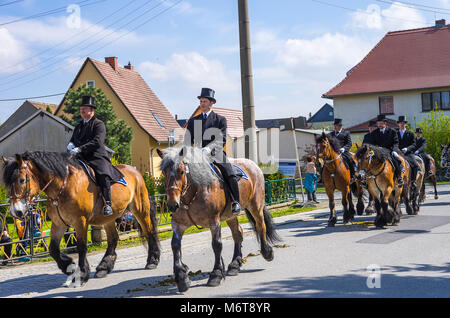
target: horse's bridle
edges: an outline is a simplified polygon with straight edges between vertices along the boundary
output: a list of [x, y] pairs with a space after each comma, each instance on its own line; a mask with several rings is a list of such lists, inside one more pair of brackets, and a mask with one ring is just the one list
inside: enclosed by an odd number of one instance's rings
[[[339, 153], [337, 157], [333, 159], [329, 160], [324, 160], [324, 167], [328, 164], [329, 164], [339, 159], [342, 155], [342, 153]], [[332, 174], [330, 175], [334, 176], [334, 174], [337, 170], [342, 162], [341, 160], [339, 164], [336, 168], [332, 173], [328, 168], [327, 166], [327, 170]], [[332, 151], [331, 147], [328, 141], [326, 143], [326, 147], [329, 153], [333, 152]]]

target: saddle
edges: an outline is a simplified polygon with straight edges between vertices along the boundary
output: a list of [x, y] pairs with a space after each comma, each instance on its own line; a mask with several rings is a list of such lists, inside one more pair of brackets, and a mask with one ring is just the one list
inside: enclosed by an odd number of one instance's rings
[[[238, 177], [237, 181], [238, 181], [243, 178], [247, 180], [249, 179], [248, 175], [238, 166], [233, 164], [232, 165], [234, 171], [234, 175]], [[212, 171], [220, 181], [224, 182], [224, 179], [220, 170], [217, 166], [212, 163], [209, 163], [210, 168]]]
[[[95, 172], [87, 163], [82, 160], [77, 158], [78, 162], [80, 163], [88, 177], [89, 178], [97, 185], [96, 177], [95, 176]], [[117, 183], [127, 186], [127, 183], [124, 177], [120, 180], [116, 181], [111, 181], [112, 185], [114, 183]], [[114, 169], [118, 169], [116, 168], [113, 166]]]

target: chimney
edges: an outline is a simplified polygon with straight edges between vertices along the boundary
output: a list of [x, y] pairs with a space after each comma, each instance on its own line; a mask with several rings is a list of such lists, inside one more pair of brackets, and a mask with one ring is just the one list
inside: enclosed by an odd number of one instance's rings
[[435, 27], [438, 28], [445, 27], [446, 25], [446, 20], [444, 19], [440, 19], [442, 20], [435, 20]]
[[117, 71], [118, 69], [118, 58], [116, 57], [105, 57], [105, 62], [109, 64], [110, 64], [110, 65], [113, 69]]
[[128, 65], [126, 65], [123, 67], [130, 70], [134, 70], [134, 65], [133, 67], [129, 61]]

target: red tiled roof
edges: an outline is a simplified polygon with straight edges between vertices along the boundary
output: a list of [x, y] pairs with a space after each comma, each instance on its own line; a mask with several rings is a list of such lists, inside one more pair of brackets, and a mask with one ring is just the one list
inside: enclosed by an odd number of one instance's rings
[[[227, 134], [232, 138], [238, 138], [244, 136], [243, 121], [243, 115], [242, 110], [233, 109], [225, 108], [213, 107], [212, 110], [216, 113], [220, 115], [225, 117], [227, 121]], [[193, 117], [200, 113], [199, 105], [191, 116]], [[187, 120], [185, 126], [187, 128]]]
[[[372, 121], [376, 121], [377, 119], [377, 117], [371, 119], [353, 126], [347, 128], [343, 128], [351, 132], [361, 132], [368, 131], [369, 122]], [[386, 118], [386, 126], [393, 128], [397, 128], [398, 126], [396, 120], [392, 119]]]
[[[180, 129], [179, 124], [150, 88], [137, 71], [120, 67], [114, 70], [109, 63], [101, 62], [88, 57], [114, 91], [141, 127], [155, 139], [159, 142], [167, 142], [170, 129]], [[164, 126], [160, 125], [153, 114], [157, 116]]]
[[339, 84], [323, 95], [323, 97], [330, 98], [347, 95], [373, 93], [440, 87], [450, 86], [450, 25], [438, 28], [432, 27], [417, 29], [392, 32], [387, 33], [383, 38], [368, 54], [360, 63], [355, 66]]

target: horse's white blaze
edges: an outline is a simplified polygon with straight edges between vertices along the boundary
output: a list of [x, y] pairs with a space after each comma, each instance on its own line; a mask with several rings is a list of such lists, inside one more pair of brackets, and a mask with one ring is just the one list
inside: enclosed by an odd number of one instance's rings
[[26, 202], [23, 198], [22, 200], [16, 202], [15, 204], [11, 205], [10, 210], [11, 215], [15, 218], [19, 218], [18, 213], [19, 211], [23, 213], [24, 214], [26, 210], [27, 206]]

